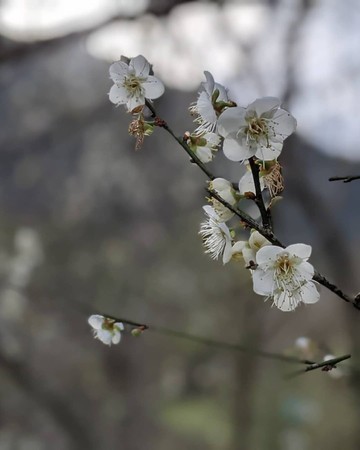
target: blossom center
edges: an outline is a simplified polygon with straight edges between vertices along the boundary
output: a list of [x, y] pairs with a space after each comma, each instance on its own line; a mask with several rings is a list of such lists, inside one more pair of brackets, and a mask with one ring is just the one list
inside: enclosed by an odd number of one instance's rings
[[279, 275], [283, 274], [287, 274], [292, 271], [292, 263], [290, 259], [288, 254], [284, 254], [280, 256], [279, 256], [276, 262], [276, 265], [277, 271]]
[[248, 120], [248, 127], [247, 131], [248, 139], [255, 140], [259, 140], [259, 138], [263, 136], [267, 137], [268, 130], [265, 119], [264, 118], [260, 118], [255, 116], [255, 117], [250, 118], [250, 120]]
[[105, 318], [103, 322], [102, 327], [104, 330], [113, 331], [114, 331], [114, 327], [115, 321], [113, 319]]
[[143, 90], [142, 85], [142, 79], [134, 75], [130, 75], [124, 78], [124, 86], [132, 96], [139, 96], [141, 95]]

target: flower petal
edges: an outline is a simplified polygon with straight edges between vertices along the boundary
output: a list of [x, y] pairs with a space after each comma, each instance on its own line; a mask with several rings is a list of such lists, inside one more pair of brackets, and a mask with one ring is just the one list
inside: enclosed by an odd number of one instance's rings
[[251, 234], [249, 238], [249, 247], [256, 251], [265, 246], [271, 245], [271, 243], [262, 235], [257, 231], [256, 230], [251, 233]]
[[233, 244], [232, 249], [232, 253], [233, 255], [237, 254], [241, 254], [242, 255], [243, 250], [247, 245], [247, 241], [237, 241]]
[[297, 270], [299, 274], [302, 278], [306, 280], [310, 280], [313, 278], [314, 274], [314, 267], [309, 263], [305, 261], [302, 262], [302, 263], [298, 265]]
[[274, 109], [279, 107], [281, 103], [279, 99], [274, 97], [262, 97], [264, 98], [257, 99], [249, 105], [248, 104], [247, 110], [254, 111], [256, 111], [258, 117], [265, 113], [266, 113]]
[[234, 213], [215, 199], [212, 199], [212, 203], [215, 210], [218, 216], [218, 221], [221, 222], [225, 222], [230, 220], [234, 215]]
[[155, 99], [161, 96], [164, 92], [165, 88], [163, 84], [160, 80], [153, 76], [148, 76], [146, 81], [142, 83], [142, 87], [144, 88], [145, 93], [144, 97], [151, 99]]
[[320, 294], [317, 289], [314, 283], [312, 282], [307, 282], [301, 289], [301, 297], [303, 302], [307, 304], [310, 304], [315, 303], [319, 300], [320, 296]]
[[260, 295], [272, 295], [274, 290], [275, 284], [273, 275], [273, 271], [264, 271], [260, 268], [257, 269], [252, 272], [253, 288], [254, 292]]
[[248, 147], [242, 146], [238, 140], [228, 138], [224, 140], [223, 146], [223, 150], [224, 154], [229, 160], [234, 161], [241, 161], [249, 158], [254, 156], [254, 151]]
[[226, 242], [223, 254], [223, 264], [224, 264], [228, 263], [231, 260], [232, 256], [232, 248], [231, 241], [230, 239], [226, 239]]
[[239, 107], [233, 107], [227, 109], [219, 116], [218, 121], [218, 128], [219, 134], [225, 138], [231, 134], [235, 135], [241, 126], [246, 126], [245, 117], [245, 108]]
[[243, 248], [242, 254], [246, 265], [249, 265], [251, 261], [255, 263], [256, 259], [256, 252], [248, 246], [247, 246]]
[[269, 146], [267, 145], [260, 145], [256, 150], [255, 156], [260, 159], [264, 161], [271, 161], [278, 158], [281, 153], [283, 145], [282, 142], [278, 143], [279, 142], [270, 141]]
[[[250, 192], [255, 193], [255, 187], [252, 173], [248, 171], [240, 178], [240, 180], [238, 186], [240, 195], [244, 195], [246, 192]], [[262, 178], [259, 179], [262, 180]]]
[[115, 83], [121, 83], [124, 81], [124, 77], [128, 74], [129, 70], [129, 66], [124, 62], [120, 61], [117, 61], [112, 64], [109, 69], [110, 77]]
[[309, 245], [300, 243], [298, 244], [294, 244], [290, 245], [285, 249], [288, 253], [296, 256], [302, 259], [307, 260], [310, 256], [312, 251], [312, 247]]
[[148, 77], [150, 70], [150, 65], [144, 56], [140, 55], [139, 55], [134, 58], [132, 58], [129, 64], [129, 68], [133, 70], [137, 76], [142, 77]]
[[119, 86], [115, 84], [111, 88], [109, 94], [109, 100], [113, 103], [117, 105], [120, 104], [125, 104], [128, 100], [128, 93], [124, 86]]
[[114, 330], [112, 337], [112, 343], [114, 344], [118, 344], [120, 342], [121, 338], [121, 333], [118, 331]]
[[274, 128], [273, 129], [276, 135], [280, 135], [284, 139], [290, 135], [296, 130], [297, 122], [295, 118], [287, 111], [282, 109], [278, 109], [273, 116], [271, 121]]
[[275, 262], [279, 254], [284, 253], [284, 249], [278, 246], [273, 245], [269, 246], [265, 246], [263, 247], [257, 252], [256, 257], [256, 263], [260, 266], [268, 266], [270, 262], [271, 263]]
[[214, 109], [212, 104], [211, 99], [207, 93], [203, 91], [199, 95], [196, 104], [196, 109], [198, 113], [204, 121], [209, 123], [211, 124], [215, 124], [217, 119], [216, 113]]
[[88, 318], [88, 322], [90, 326], [96, 330], [101, 329], [104, 322], [104, 316], [100, 315], [92, 315]]
[[105, 330], [101, 329], [97, 331], [97, 333], [96, 337], [102, 342], [107, 345], [111, 345], [113, 333], [109, 330]]
[[214, 90], [218, 90], [219, 92], [219, 94], [216, 101], [218, 102], [221, 101], [228, 102], [229, 98], [228, 97], [228, 92], [226, 88], [222, 85], [218, 83], [215, 83]]
[[289, 291], [282, 291], [280, 292], [275, 294], [273, 298], [273, 302], [276, 306], [276, 307], [282, 311], [286, 312], [293, 311], [299, 304], [301, 300], [300, 296], [298, 295], [289, 295]]
[[128, 98], [126, 103], [127, 105], [128, 111], [130, 112], [132, 111], [139, 106], [145, 105], [145, 99], [143, 96], [135, 97], [137, 96], [133, 96]]
[[208, 216], [217, 220], [219, 219], [217, 214], [214, 208], [209, 205], [205, 205], [204, 207], [203, 205], [203, 209]]
[[220, 143], [221, 139], [219, 135], [213, 132], [207, 132], [209, 133], [205, 133], [202, 137], [207, 140], [207, 146], [213, 147], [217, 147]]
[[201, 162], [206, 163], [212, 161], [213, 157], [213, 155], [211, 149], [207, 147], [197, 147], [195, 152]]
[[231, 205], [235, 205], [236, 201], [235, 197], [234, 196], [234, 190], [231, 183], [227, 180], [223, 178], [215, 178], [215, 179], [211, 181], [209, 185], [210, 189], [215, 190], [221, 197], [223, 199], [228, 203]]
[[121, 331], [124, 330], [124, 324], [121, 322], [117, 322], [114, 324], [114, 328], [115, 327]]
[[204, 71], [205, 79], [206, 77], [206, 82], [202, 82], [201, 85], [208, 94], [210, 96], [212, 95], [214, 88], [214, 79], [211, 73], [207, 71]]

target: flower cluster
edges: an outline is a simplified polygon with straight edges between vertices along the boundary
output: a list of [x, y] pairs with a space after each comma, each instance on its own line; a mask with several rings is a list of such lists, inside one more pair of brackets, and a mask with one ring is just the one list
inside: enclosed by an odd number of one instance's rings
[[[279, 161], [285, 139], [295, 131], [297, 123], [294, 117], [282, 107], [280, 100], [274, 97], [258, 98], [247, 106], [239, 106], [232, 100], [226, 87], [215, 81], [211, 73], [204, 71], [206, 81], [201, 84], [197, 99], [189, 108], [197, 127], [191, 132], [185, 132], [182, 144], [204, 172], [209, 173], [205, 167], [220, 151], [231, 161], [242, 163], [243, 173], [235, 182], [211, 176], [208, 188], [210, 193], [209, 204], [203, 207], [206, 217], [199, 230], [206, 252], [213, 259], [221, 259], [224, 264], [241, 261], [251, 274], [254, 292], [272, 301], [273, 305], [283, 311], [292, 311], [301, 303], [315, 303], [320, 297], [313, 279], [314, 269], [308, 261], [312, 248], [304, 244], [295, 244], [285, 248], [273, 244], [271, 225], [271, 209], [284, 188]], [[155, 126], [164, 126], [165, 122], [155, 117], [152, 123], [144, 117], [145, 105], [164, 94], [164, 87], [160, 80], [153, 75], [151, 64], [141, 55], [129, 60], [123, 59], [110, 65], [110, 76], [114, 83], [109, 94], [109, 100], [117, 105], [123, 104], [134, 117], [128, 132], [136, 137], [138, 149], [145, 135], [150, 135]], [[261, 222], [255, 217], [251, 218], [251, 232], [246, 240], [237, 237], [238, 233], [244, 233], [244, 224], [235, 219], [248, 200], [254, 201], [259, 210]], [[110, 332], [110, 323], [101, 324], [101, 332], [96, 331], [97, 337], [103, 336], [103, 330]]]

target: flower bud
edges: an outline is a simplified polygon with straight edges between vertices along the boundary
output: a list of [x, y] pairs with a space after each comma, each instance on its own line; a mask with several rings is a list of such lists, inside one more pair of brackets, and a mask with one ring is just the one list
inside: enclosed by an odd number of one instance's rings
[[139, 328], [135, 328], [131, 330], [131, 332], [132, 336], [136, 337], [140, 337], [142, 334], [143, 332], [144, 331]]

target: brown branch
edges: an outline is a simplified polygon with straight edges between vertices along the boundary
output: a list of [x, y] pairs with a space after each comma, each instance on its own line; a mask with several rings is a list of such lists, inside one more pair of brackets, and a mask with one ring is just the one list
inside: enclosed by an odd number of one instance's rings
[[311, 364], [307, 367], [304, 369], [299, 370], [288, 375], [286, 378], [291, 378], [300, 374], [319, 369], [326, 372], [336, 368], [336, 364], [351, 358], [351, 354], [349, 354], [338, 357], [335, 357], [335, 358], [318, 363]]
[[269, 209], [267, 210], [265, 206], [263, 198], [260, 184], [259, 171], [259, 167], [256, 162], [254, 157], [249, 158], [249, 162], [252, 173], [255, 189], [255, 198], [254, 200], [259, 209], [261, 216], [263, 225], [265, 229], [272, 229], [272, 221], [271, 214]]
[[330, 182], [335, 181], [343, 181], [344, 183], [348, 183], [352, 181], [360, 179], [360, 175], [355, 175], [357, 176], [342, 176], [344, 177], [339, 176], [331, 177], [328, 179]]

